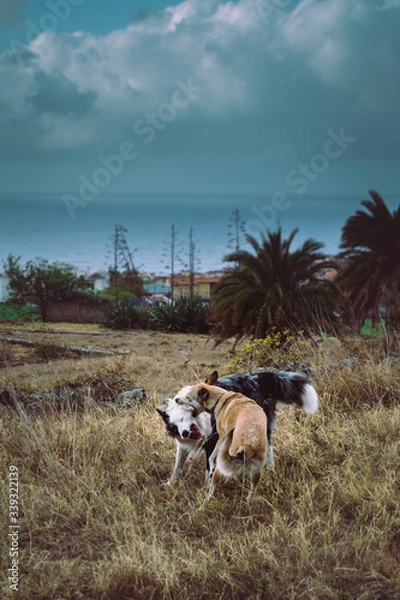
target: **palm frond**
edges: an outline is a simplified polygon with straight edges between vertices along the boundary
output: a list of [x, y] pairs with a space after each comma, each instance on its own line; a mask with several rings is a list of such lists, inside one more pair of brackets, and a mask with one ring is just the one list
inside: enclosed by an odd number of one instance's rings
[[261, 236], [260, 242], [248, 234], [247, 240], [253, 252], [242, 250], [228, 255], [225, 259], [236, 264], [221, 280], [215, 291], [212, 306], [213, 314], [217, 322], [218, 335], [225, 338], [231, 335], [263, 336], [273, 329], [294, 331], [301, 329], [309, 332], [323, 328], [327, 331], [336, 331], [338, 325], [336, 316], [339, 304], [339, 292], [336, 286], [322, 281], [318, 275], [322, 268], [331, 268], [333, 262], [321, 252], [323, 244], [309, 238], [299, 249], [292, 252], [291, 248], [297, 229], [293, 230], [287, 239], [283, 239], [282, 231], [279, 227], [277, 230]]

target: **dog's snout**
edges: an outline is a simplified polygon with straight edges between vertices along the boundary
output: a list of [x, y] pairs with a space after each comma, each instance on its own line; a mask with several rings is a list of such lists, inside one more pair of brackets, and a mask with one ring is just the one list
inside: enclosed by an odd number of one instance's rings
[[182, 432], [182, 436], [183, 438], [187, 438], [189, 435], [189, 431], [185, 430], [183, 431]]

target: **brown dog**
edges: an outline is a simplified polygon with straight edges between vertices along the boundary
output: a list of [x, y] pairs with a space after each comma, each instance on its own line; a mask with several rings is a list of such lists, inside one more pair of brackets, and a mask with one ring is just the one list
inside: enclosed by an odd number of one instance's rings
[[246, 472], [249, 473], [251, 489], [246, 499], [249, 503], [259, 482], [267, 451], [267, 423], [266, 416], [263, 410], [256, 402], [240, 393], [230, 392], [217, 386], [202, 383], [189, 388], [185, 396], [180, 398], [179, 403], [189, 404], [200, 412], [205, 411], [215, 414], [219, 439], [210, 460], [210, 464], [215, 466], [214, 470], [210, 469], [211, 481], [207, 500], [212, 497], [219, 482], [224, 478], [228, 479]]

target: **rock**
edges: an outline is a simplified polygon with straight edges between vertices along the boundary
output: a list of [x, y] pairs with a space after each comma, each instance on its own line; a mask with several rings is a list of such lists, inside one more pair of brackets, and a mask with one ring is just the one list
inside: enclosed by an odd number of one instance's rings
[[354, 357], [348, 357], [350, 358], [343, 359], [340, 363], [341, 366], [346, 367], [350, 367], [359, 362], [359, 359]]
[[96, 402], [91, 396], [88, 396], [85, 398], [84, 405], [85, 410], [88, 410], [97, 408], [98, 404]]
[[116, 402], [121, 404], [127, 407], [135, 406], [145, 400], [146, 400], [146, 394], [144, 389], [135, 389], [129, 391], [123, 392], [118, 395]]
[[399, 357], [391, 355], [385, 358], [382, 361], [381, 360], [382, 364], [391, 366], [394, 365], [398, 365], [400, 361]]
[[0, 406], [15, 408], [18, 404], [24, 409], [35, 411], [39, 410], [54, 409], [58, 410], [67, 408], [79, 412], [88, 409], [103, 407], [107, 404], [114, 407], [121, 407], [130, 408], [138, 405], [146, 399], [146, 394], [144, 389], [134, 387], [134, 383], [122, 378], [112, 376], [92, 382], [88, 385], [75, 385], [54, 388], [53, 390], [17, 396], [6, 390], [0, 392]]

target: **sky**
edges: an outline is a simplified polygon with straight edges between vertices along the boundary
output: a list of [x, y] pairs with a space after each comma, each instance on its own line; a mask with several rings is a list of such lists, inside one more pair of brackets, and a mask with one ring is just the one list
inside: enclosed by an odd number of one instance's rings
[[127, 226], [144, 265], [157, 271], [163, 236], [175, 221], [183, 237], [193, 225], [202, 245], [203, 265], [220, 264], [225, 253], [228, 218], [233, 208], [240, 208], [247, 232], [256, 236], [281, 224], [285, 235], [298, 227], [297, 245], [310, 236], [324, 243], [328, 253], [338, 252], [342, 226], [368, 196], [368, 190], [378, 190], [392, 210], [399, 205], [398, 176], [400, 169], [400, 0], [0, 0], [0, 264], [10, 252], [27, 260], [39, 256], [88, 266], [102, 263], [102, 244], [117, 222]]
[[237, 0], [136, 1], [76, 0], [2, 0], [0, 11], [0, 115], [2, 138], [0, 157], [1, 192], [6, 193], [57, 193], [73, 206], [89, 202], [99, 193], [157, 194], [162, 193], [219, 194], [246, 193], [289, 194], [349, 193], [364, 197], [369, 189], [377, 189], [383, 195], [397, 194], [400, 146], [400, 67], [400, 0]]

